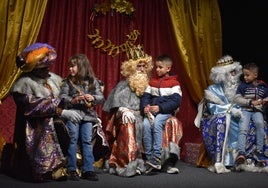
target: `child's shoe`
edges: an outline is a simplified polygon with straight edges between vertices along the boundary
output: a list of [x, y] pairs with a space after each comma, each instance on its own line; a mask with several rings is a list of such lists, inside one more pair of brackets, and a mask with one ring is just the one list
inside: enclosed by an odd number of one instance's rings
[[88, 171], [84, 173], [83, 172], [81, 178], [84, 179], [91, 181], [98, 181], [98, 177], [96, 173], [93, 171]]
[[80, 178], [77, 172], [75, 171], [70, 171], [68, 172], [69, 176], [68, 179], [72, 181], [79, 181], [80, 179]]
[[239, 152], [237, 158], [236, 156], [236, 160], [235, 161], [237, 165], [243, 164], [244, 163], [246, 159], [245, 154], [244, 152]]
[[178, 174], [180, 172], [178, 168], [174, 167], [170, 167], [172, 166], [168, 167], [166, 172], [169, 174]]
[[262, 165], [260, 166], [265, 166], [266, 164], [266, 158], [263, 152], [259, 151], [255, 151], [253, 154], [253, 158], [256, 160], [257, 164]]
[[146, 163], [153, 168], [159, 170], [161, 169], [161, 159], [156, 157], [151, 158], [149, 161], [146, 162]]

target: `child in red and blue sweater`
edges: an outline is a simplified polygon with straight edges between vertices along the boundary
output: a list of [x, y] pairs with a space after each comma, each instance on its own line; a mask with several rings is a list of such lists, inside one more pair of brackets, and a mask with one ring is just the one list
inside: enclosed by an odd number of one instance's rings
[[162, 140], [162, 135], [163, 127], [167, 119], [172, 115], [174, 115], [175, 111], [179, 108], [181, 102], [182, 94], [181, 87], [176, 75], [171, 75], [170, 73], [172, 66], [172, 62], [171, 58], [167, 55], [160, 55], [156, 60], [155, 64], [157, 77], [150, 80], [149, 85], [141, 98], [140, 107], [141, 105], [141, 112], [144, 116], [143, 126], [143, 142], [145, 153], [146, 159], [146, 163], [151, 167], [160, 170], [161, 168]]

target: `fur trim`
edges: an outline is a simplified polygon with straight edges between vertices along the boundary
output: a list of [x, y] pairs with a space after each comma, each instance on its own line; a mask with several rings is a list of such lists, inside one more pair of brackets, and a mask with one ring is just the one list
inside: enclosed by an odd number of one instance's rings
[[209, 102], [211, 102], [217, 104], [222, 104], [223, 106], [224, 103], [219, 97], [215, 95], [210, 91], [206, 89], [204, 92], [204, 98]]
[[247, 159], [245, 163], [234, 167], [234, 170], [237, 171], [255, 172], [262, 172], [267, 173], [268, 171], [268, 166], [260, 167], [261, 166], [256, 166], [253, 160], [249, 159]]
[[140, 174], [144, 172], [145, 172], [146, 168], [143, 160], [141, 159], [136, 159], [135, 161], [131, 161], [127, 166], [123, 168], [117, 167], [116, 169], [112, 168], [109, 169], [109, 173], [112, 174], [117, 174], [118, 176], [129, 177], [135, 176], [136, 174]]
[[211, 69], [210, 78], [214, 83], [219, 83], [224, 82], [226, 78], [226, 74], [230, 73], [231, 71], [235, 70], [237, 75], [240, 76], [242, 73], [242, 65], [241, 67], [240, 62], [234, 62], [234, 63], [223, 66], [216, 66]]

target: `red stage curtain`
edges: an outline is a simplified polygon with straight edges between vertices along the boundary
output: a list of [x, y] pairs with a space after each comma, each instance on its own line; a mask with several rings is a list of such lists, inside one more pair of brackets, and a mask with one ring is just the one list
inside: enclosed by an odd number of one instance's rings
[[[105, 97], [107, 97], [112, 88], [122, 79], [120, 72], [120, 63], [127, 59], [126, 55], [122, 53], [114, 57], [106, 53], [100, 49], [94, 48], [88, 36], [93, 29], [92, 25], [99, 30], [104, 41], [110, 40], [114, 45], [120, 45], [124, 43], [132, 30], [137, 29], [140, 33], [137, 42], [143, 45], [146, 53], [150, 55], [155, 59], [160, 54], [165, 53], [170, 55], [174, 62], [173, 72], [180, 75], [180, 64], [178, 51], [176, 47], [166, 2], [162, 0], [136, 0], [131, 1], [135, 9], [133, 16], [129, 18], [124, 14], [111, 11], [104, 15], [99, 15], [95, 17], [94, 22], [90, 19], [95, 4], [104, 0], [81, 0], [77, 1], [71, 0], [48, 0], [47, 6], [42, 25], [37, 41], [48, 43], [55, 47], [58, 54], [57, 60], [53, 66], [52, 71], [64, 77], [68, 75], [68, 71], [67, 62], [69, 57], [77, 53], [85, 53], [89, 57], [97, 77], [105, 83]], [[183, 124], [183, 137], [181, 143], [182, 150], [184, 150], [184, 142], [201, 142], [201, 136], [199, 130], [194, 126], [193, 121], [197, 112], [196, 105], [190, 98], [184, 86], [183, 78], [179, 77], [183, 93], [183, 97], [182, 104], [177, 116]], [[99, 106], [98, 111], [105, 125], [105, 116]]]

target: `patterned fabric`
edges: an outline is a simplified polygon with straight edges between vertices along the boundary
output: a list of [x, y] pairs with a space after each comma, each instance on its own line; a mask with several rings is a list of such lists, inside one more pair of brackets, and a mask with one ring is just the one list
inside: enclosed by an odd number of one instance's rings
[[137, 169], [142, 169], [140, 170], [145, 171], [145, 167], [143, 162], [141, 159], [141, 151], [138, 147], [136, 140], [136, 136], [135, 125], [134, 123], [128, 123], [123, 126], [121, 118], [117, 118], [114, 113], [109, 120], [106, 126], [106, 131], [108, 143], [110, 144], [111, 152], [109, 159], [109, 167], [115, 170], [117, 175], [130, 177], [135, 175]]
[[[201, 123], [202, 125], [202, 133], [205, 147], [211, 158], [216, 162], [220, 162], [222, 159], [222, 151], [226, 130], [226, 114], [218, 114], [208, 118], [204, 118]], [[230, 127], [228, 139], [227, 144], [227, 153], [225, 156], [224, 162], [226, 166], [233, 166], [235, 159], [236, 155], [237, 139], [238, 129], [238, 125], [236, 121], [232, 121]], [[252, 153], [256, 147], [256, 136], [254, 124], [251, 121], [249, 131], [247, 135], [246, 148], [246, 154], [250, 159]], [[268, 128], [266, 123], [265, 130], [266, 135], [265, 137], [264, 152], [267, 157], [268, 155]], [[266, 158], [267, 162], [268, 162], [268, 157]]]
[[[104, 104], [103, 110], [109, 114], [108, 120], [107, 124], [105, 128], [106, 137], [111, 149], [111, 154], [109, 160], [110, 172], [118, 175], [128, 177], [136, 175], [137, 170], [141, 172], [145, 172], [145, 168], [143, 158], [142, 134], [143, 118], [139, 112], [140, 104], [140, 99], [134, 92], [133, 93], [128, 85], [127, 79], [119, 82], [115, 88], [111, 92]], [[174, 153], [179, 159], [180, 152], [178, 144], [182, 136], [182, 128], [181, 123], [175, 117], [171, 117], [171, 119], [168, 119], [166, 126], [167, 130], [164, 130], [164, 144], [163, 161], [169, 157], [170, 153]], [[119, 107], [124, 107], [130, 109], [135, 117], [135, 122], [131, 123], [123, 124], [121, 116], [116, 115]]]
[[[133, 176], [137, 173], [136, 171], [138, 168], [141, 172], [145, 172], [144, 162], [142, 158], [143, 148], [138, 148], [136, 140], [135, 127], [135, 123], [122, 124], [121, 118], [116, 118], [114, 113], [109, 120], [106, 127], [107, 139], [111, 146], [111, 154], [109, 159], [109, 163], [110, 167], [115, 169], [117, 174], [120, 176]], [[180, 156], [180, 152], [179, 143], [181, 138], [183, 134], [182, 124], [176, 117], [172, 116], [166, 121], [164, 132], [163, 130], [163, 142], [162, 163], [168, 159], [171, 154], [175, 154], [179, 160]]]
[[36, 123], [34, 126], [35, 128], [28, 123], [27, 122], [26, 129], [26, 148], [27, 152], [30, 157], [35, 172], [38, 173], [44, 174], [47, 172], [51, 171], [56, 168], [60, 164], [61, 164], [64, 158], [63, 157], [62, 151], [58, 142], [57, 137], [53, 123], [53, 119], [46, 119], [46, 126], [42, 126], [45, 124], [40, 124]]
[[268, 97], [268, 89], [267, 85], [263, 81], [259, 80], [258, 79], [256, 87], [253, 83], [247, 83], [243, 82], [238, 86], [236, 95], [236, 99], [235, 99], [238, 104], [241, 105], [242, 110], [253, 111], [261, 111], [263, 114], [265, 111], [265, 107], [264, 105], [260, 105], [253, 107], [249, 106], [248, 103], [249, 99], [254, 100], [264, 99]]
[[165, 127], [163, 131], [162, 143], [162, 147], [164, 152], [162, 154], [162, 161], [164, 161], [168, 159], [170, 153], [175, 154], [180, 160], [180, 151], [179, 144], [181, 139], [183, 135], [183, 131], [182, 122], [178, 120], [175, 116], [171, 116], [166, 122]]
[[[56, 114], [56, 109], [60, 101], [58, 98], [53, 98], [58, 96], [60, 91], [60, 86], [62, 79], [57, 74], [50, 73], [50, 77], [46, 79], [40, 79], [30, 74], [26, 74], [16, 81], [11, 89], [11, 92], [14, 98], [17, 107], [14, 137], [14, 142], [17, 146], [17, 150], [14, 161], [14, 175], [20, 178], [28, 179], [41, 178], [42, 175], [51, 172], [59, 166], [63, 162], [64, 158], [54, 127], [53, 118]], [[24, 160], [23, 163], [19, 160]]]
[[[213, 163], [222, 161], [222, 157], [223, 145], [226, 132], [226, 119], [227, 111], [230, 111], [230, 121], [228, 135], [227, 137], [226, 150], [223, 161], [225, 166], [233, 166], [237, 155], [236, 147], [237, 149], [237, 138], [239, 125], [238, 124], [239, 120], [239, 116], [236, 116], [233, 114], [234, 110], [239, 111], [240, 107], [236, 105], [232, 105], [224, 93], [222, 84], [211, 84], [205, 91], [205, 97], [200, 106], [198, 113], [202, 114], [200, 127], [202, 131], [203, 140], [206, 151], [209, 156], [210, 156]], [[249, 134], [247, 140], [247, 153], [250, 158], [252, 152], [256, 146], [255, 143], [255, 132], [253, 128], [254, 127], [251, 123]], [[267, 126], [265, 130], [266, 135], [264, 145], [266, 155], [268, 158], [267, 145]]]

